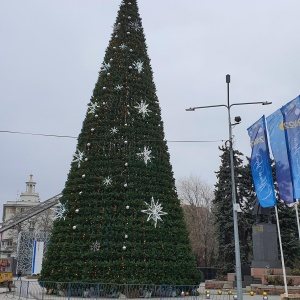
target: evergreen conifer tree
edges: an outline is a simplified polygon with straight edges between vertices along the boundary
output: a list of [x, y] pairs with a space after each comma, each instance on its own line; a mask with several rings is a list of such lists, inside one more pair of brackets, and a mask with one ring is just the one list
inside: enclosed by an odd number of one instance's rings
[[143, 31], [136, 0], [123, 0], [121, 4], [108, 48], [86, 114], [64, 190], [63, 190], [47, 253], [43, 262], [40, 281], [58, 281], [151, 284], [199, 284], [202, 275], [197, 271], [195, 261], [191, 248], [180, 202], [177, 196], [173, 174], [166, 142], [164, 138], [163, 124]]
[[[233, 213], [231, 181], [230, 156], [229, 148], [224, 147], [219, 147], [220, 151], [222, 151], [221, 158], [221, 164], [218, 172], [216, 172], [217, 176], [217, 181], [214, 192], [215, 196], [213, 201], [215, 213], [216, 238], [218, 242], [218, 254], [217, 265], [220, 269], [220, 274], [225, 274], [235, 271], [235, 251], [234, 236]], [[248, 221], [244, 222], [243, 218], [249, 211], [245, 201], [246, 196], [244, 187], [246, 182], [245, 181], [244, 170], [242, 158], [242, 153], [234, 149], [234, 165], [235, 173], [236, 195], [237, 201], [240, 205], [242, 212], [238, 214], [238, 224], [240, 244], [240, 248], [241, 264], [249, 264], [251, 257], [251, 226], [249, 226]], [[241, 219], [240, 215], [244, 215]]]

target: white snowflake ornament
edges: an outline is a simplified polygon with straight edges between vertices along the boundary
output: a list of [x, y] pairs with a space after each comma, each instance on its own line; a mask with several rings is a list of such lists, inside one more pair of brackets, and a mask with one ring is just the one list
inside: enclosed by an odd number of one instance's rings
[[54, 215], [53, 219], [56, 220], [62, 219], [65, 220], [65, 216], [64, 215], [66, 211], [65, 204], [63, 204], [60, 202], [58, 202], [58, 206], [57, 206], [53, 208], [50, 208], [53, 210], [54, 214]]
[[130, 22], [129, 24], [132, 28], [133, 30], [138, 31], [142, 28], [141, 27], [138, 22], [139, 21], [134, 21], [136, 22]]
[[143, 69], [143, 62], [139, 61], [133, 63], [134, 68], [138, 71], [139, 75], [142, 71]]
[[114, 128], [111, 128], [110, 132], [112, 133], [110, 134], [115, 134], [119, 131], [118, 130], [116, 127], [112, 127]]
[[147, 116], [149, 112], [150, 112], [152, 111], [148, 109], [149, 104], [146, 104], [146, 101], [142, 100], [141, 101], [140, 103], [137, 103], [137, 106], [133, 106], [137, 109], [138, 109], [138, 113], [142, 114], [143, 118], [145, 118], [146, 114]]
[[96, 241], [91, 245], [90, 249], [93, 251], [99, 251], [100, 247], [100, 243], [97, 241]]
[[137, 156], [143, 159], [146, 165], [147, 165], [148, 161], [152, 161], [150, 160], [154, 157], [151, 156], [151, 151], [148, 147], [144, 146], [144, 148], [142, 152], [138, 153], [137, 152]]
[[104, 71], [108, 71], [111, 66], [110, 63], [106, 63], [104, 61], [101, 67], [101, 70]]
[[119, 46], [119, 47], [121, 50], [125, 50], [127, 47], [124, 43]]
[[120, 27], [121, 24], [119, 22], [118, 24], [114, 24], [113, 27], [113, 33], [116, 33]]
[[145, 210], [140, 211], [149, 215], [148, 216], [147, 221], [151, 220], [151, 218], [154, 222], [154, 226], [156, 229], [157, 223], [158, 219], [159, 220], [163, 221], [161, 217], [162, 216], [167, 214], [167, 213], [162, 211], [162, 207], [161, 204], [157, 203], [159, 202], [159, 200], [155, 203], [154, 199], [152, 196], [151, 203], [152, 204], [144, 203], [149, 207]]
[[98, 102], [93, 102], [95, 103], [90, 102], [88, 105], [88, 113], [91, 114], [95, 114], [97, 108], [99, 107]]
[[78, 152], [73, 155], [73, 162], [77, 162], [78, 166], [79, 169], [81, 165], [81, 163], [83, 160], [84, 152], [81, 152], [78, 148], [77, 151]]
[[117, 85], [115, 88], [115, 90], [119, 91], [123, 89], [123, 86], [121, 85]]
[[107, 177], [103, 180], [103, 184], [107, 186], [110, 185], [111, 185], [112, 181], [112, 180], [109, 176]]

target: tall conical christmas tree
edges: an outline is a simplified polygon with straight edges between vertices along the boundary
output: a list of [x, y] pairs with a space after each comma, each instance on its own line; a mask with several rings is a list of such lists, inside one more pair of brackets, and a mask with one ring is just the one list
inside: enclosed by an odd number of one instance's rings
[[194, 257], [191, 249], [180, 203], [176, 193], [175, 185], [166, 142], [164, 138], [163, 124], [143, 31], [136, 0], [122, 0], [117, 18], [93, 94], [90, 100], [67, 181], [60, 200], [60, 208], [57, 212], [57, 218], [54, 223], [51, 239], [43, 263], [40, 281], [74, 281], [111, 283], [196, 284], [201, 281], [201, 274], [197, 271]]

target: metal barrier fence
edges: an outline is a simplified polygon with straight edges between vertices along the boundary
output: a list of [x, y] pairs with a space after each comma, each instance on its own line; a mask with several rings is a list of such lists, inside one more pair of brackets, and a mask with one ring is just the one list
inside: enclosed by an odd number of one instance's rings
[[15, 280], [12, 285], [5, 287], [6, 290], [1, 298], [5, 297], [19, 299], [58, 300], [71, 300], [86, 298], [103, 300], [101, 299], [112, 299], [116, 298], [125, 299], [152, 298], [161, 299], [165, 299], [177, 297], [188, 300], [192, 299], [197, 300], [229, 300], [234, 299], [230, 292], [232, 291], [219, 291], [215, 290], [211, 291], [207, 291], [202, 287], [198, 286], [176, 285], [132, 285], [126, 284], [122, 285], [112, 284], [88, 283], [58, 282], [43, 282], [20, 280]]

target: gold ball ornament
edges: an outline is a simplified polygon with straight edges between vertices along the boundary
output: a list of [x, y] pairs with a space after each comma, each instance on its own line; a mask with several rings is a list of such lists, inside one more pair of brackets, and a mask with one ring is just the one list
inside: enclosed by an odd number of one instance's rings
[[206, 294], [210, 294], [210, 291], [208, 290], [206, 290]]
[[228, 295], [232, 295], [232, 291], [230, 289], [228, 292]]
[[262, 294], [263, 296], [267, 296], [267, 292], [264, 291]]
[[220, 290], [218, 290], [218, 295], [222, 295], [222, 291]]
[[251, 290], [249, 294], [251, 295], [249, 296], [254, 296], [254, 292], [252, 291]]
[[185, 296], [189, 296], [189, 292], [185, 292]]

